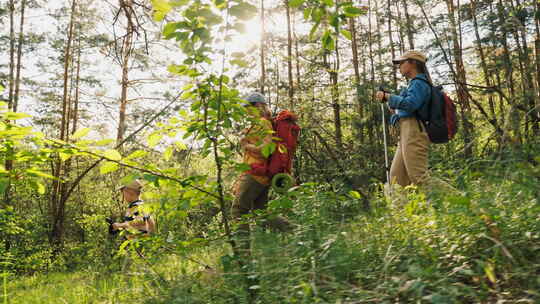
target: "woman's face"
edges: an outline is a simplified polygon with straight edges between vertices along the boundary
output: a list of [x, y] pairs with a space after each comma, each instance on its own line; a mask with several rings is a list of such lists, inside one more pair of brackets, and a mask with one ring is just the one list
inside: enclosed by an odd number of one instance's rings
[[411, 78], [409, 77], [411, 74], [411, 73], [415, 71], [416, 70], [416, 66], [413, 63], [406, 60], [405, 61], [401, 61], [398, 65], [400, 66], [398, 67], [401, 74], [402, 75], [405, 77]]

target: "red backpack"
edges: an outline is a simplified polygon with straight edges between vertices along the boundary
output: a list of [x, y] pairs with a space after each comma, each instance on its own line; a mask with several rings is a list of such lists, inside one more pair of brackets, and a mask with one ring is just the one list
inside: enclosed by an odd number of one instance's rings
[[270, 156], [265, 164], [251, 164], [252, 169], [247, 172], [248, 173], [261, 176], [267, 176], [271, 178], [278, 173], [291, 173], [292, 163], [297, 146], [300, 129], [296, 122], [298, 118], [295, 114], [287, 110], [283, 110], [273, 119], [272, 123], [274, 132], [273, 136], [276, 146], [273, 153]]

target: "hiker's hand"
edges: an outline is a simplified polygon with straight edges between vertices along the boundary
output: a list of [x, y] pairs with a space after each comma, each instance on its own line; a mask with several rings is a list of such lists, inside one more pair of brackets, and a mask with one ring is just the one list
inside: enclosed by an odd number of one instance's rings
[[124, 227], [124, 224], [122, 223], [113, 223], [112, 226], [113, 230], [118, 230]]
[[377, 91], [375, 96], [377, 100], [381, 101], [379, 102], [383, 102], [387, 101], [390, 96], [391, 95], [382, 91]]

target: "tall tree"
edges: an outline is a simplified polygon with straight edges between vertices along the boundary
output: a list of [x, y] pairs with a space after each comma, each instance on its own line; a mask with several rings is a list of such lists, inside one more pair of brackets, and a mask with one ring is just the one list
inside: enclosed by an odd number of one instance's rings
[[13, 98], [13, 111], [16, 112], [18, 108], [18, 106], [20, 91], [21, 67], [22, 51], [24, 43], [24, 32], [25, 14], [26, 0], [21, 0], [21, 12], [20, 21], [19, 34], [17, 50], [17, 62], [15, 84], [15, 90]]
[[122, 38], [122, 42], [120, 56], [122, 73], [121, 82], [121, 94], [119, 102], [119, 113], [117, 135], [116, 143], [122, 142], [126, 129], [126, 113], [128, 100], [129, 78], [130, 61], [133, 50], [133, 39], [136, 29], [134, 22], [134, 15], [133, 2], [129, 0], [119, 0], [119, 12], [123, 13], [126, 21], [126, 29], [125, 34]]
[[[53, 175], [55, 178], [52, 185], [50, 208], [52, 223], [50, 235], [50, 242], [55, 248], [55, 250], [59, 250], [62, 245], [64, 233], [65, 213], [65, 201], [62, 199], [65, 194], [66, 184], [61, 181], [66, 172], [66, 168], [65, 163], [58, 157], [53, 168]], [[68, 117], [70, 103], [69, 96], [70, 64], [72, 61], [72, 48], [74, 28], [77, 0], [72, 0], [66, 43], [64, 50], [64, 62], [63, 85], [61, 120], [59, 139], [63, 141], [67, 140], [69, 130], [68, 127], [69, 115]]]
[[265, 13], [264, 0], [261, 0], [260, 16], [261, 20], [261, 25], [260, 48], [260, 58], [261, 72], [260, 89], [262, 94], [265, 94], [266, 73], [265, 60], [266, 39], [265, 26]]
[[[470, 11], [473, 22], [474, 31], [475, 35], [478, 54], [480, 57], [480, 63], [482, 70], [486, 86], [491, 87], [492, 83], [491, 75], [489, 71], [485, 53], [484, 48], [482, 44], [482, 38], [480, 37], [478, 20], [477, 19], [477, 15], [479, 12], [477, 8], [477, 0], [471, 0]], [[497, 116], [495, 112], [495, 105], [494, 98], [491, 93], [488, 97], [489, 109], [492, 117], [497, 123]]]
[[[391, 0], [387, 0], [387, 16], [388, 36], [390, 48], [392, 58], [396, 58], [396, 54], [393, 36], [392, 22], [393, 18], [392, 11], [392, 7]], [[396, 89], [397, 87], [397, 78], [396, 69], [392, 69], [392, 80], [393, 88]]]
[[461, 32], [457, 23], [456, 17], [456, 13], [459, 14], [459, 6], [455, 7], [454, 0], [446, 0], [450, 25], [449, 31], [452, 39], [453, 47], [452, 51], [454, 59], [455, 69], [456, 72], [455, 77], [458, 100], [461, 106], [460, 111], [461, 109], [462, 126], [465, 144], [465, 156], [472, 156], [473, 150], [472, 130], [470, 122], [471, 116], [471, 110], [469, 100], [469, 94], [466, 87], [467, 78], [463, 60], [463, 52], [461, 44]]
[[402, 0], [403, 10], [405, 15], [406, 25], [406, 30], [410, 49], [414, 49], [415, 48], [414, 39], [414, 24], [410, 15], [407, 0]]
[[292, 61], [292, 41], [291, 20], [291, 16], [289, 4], [289, 0], [285, 0], [286, 13], [287, 27], [287, 61], [288, 83], [288, 93], [290, 108], [294, 110], [294, 86], [293, 82]]

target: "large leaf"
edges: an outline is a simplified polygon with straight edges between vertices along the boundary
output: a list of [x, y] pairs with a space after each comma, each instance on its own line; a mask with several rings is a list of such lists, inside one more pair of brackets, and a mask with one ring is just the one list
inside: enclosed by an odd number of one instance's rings
[[356, 7], [348, 6], [350, 7], [345, 7], [344, 10], [345, 15], [349, 17], [356, 17], [364, 14], [367, 12], [364, 10]]
[[242, 3], [232, 6], [229, 10], [230, 14], [240, 19], [244, 20], [249, 19], [254, 16], [257, 12], [257, 7], [254, 6], [246, 2], [240, 2]]
[[166, 0], [151, 0], [151, 1], [153, 8], [153, 17], [155, 21], [159, 21], [163, 20], [165, 16], [172, 8], [168, 1]]
[[305, 0], [289, 0], [288, 3], [289, 6], [293, 8], [296, 8], [302, 5], [304, 1]]
[[117, 151], [113, 149], [109, 149], [111, 150], [107, 150], [104, 154], [104, 158], [105, 157], [108, 159], [118, 161], [122, 159], [122, 158], [121, 154]]
[[78, 130], [71, 136], [72, 137], [70, 138], [75, 140], [83, 137], [87, 135], [90, 131], [90, 129], [88, 128], [83, 128]]
[[118, 168], [118, 164], [113, 162], [105, 162], [100, 168], [100, 172], [101, 174], [105, 174], [116, 171]]
[[352, 36], [351, 32], [348, 31], [344, 29], [343, 29], [340, 31], [343, 36], [349, 40], [352, 40]]
[[323, 47], [328, 50], [334, 50], [335, 46], [335, 43], [330, 31], [331, 30], [326, 30], [321, 39], [322, 41]]
[[276, 143], [272, 142], [264, 146], [263, 147], [261, 151], [262, 155], [266, 158], [267, 158], [275, 151], [276, 147]]
[[29, 168], [31, 169], [26, 169], [26, 172], [30, 175], [42, 177], [52, 179], [56, 179], [55, 177], [49, 174], [38, 170], [33, 168]]
[[148, 153], [148, 152], [141, 150], [136, 150], [126, 157], [126, 159], [133, 159], [143, 157], [147, 155]]
[[4, 114], [4, 118], [8, 120], [17, 120], [19, 119], [31, 117], [31, 116], [25, 113], [7, 112], [5, 113]]
[[154, 133], [150, 135], [147, 140], [148, 145], [152, 148], [156, 146], [160, 141], [162, 139], [163, 135], [158, 133]]

